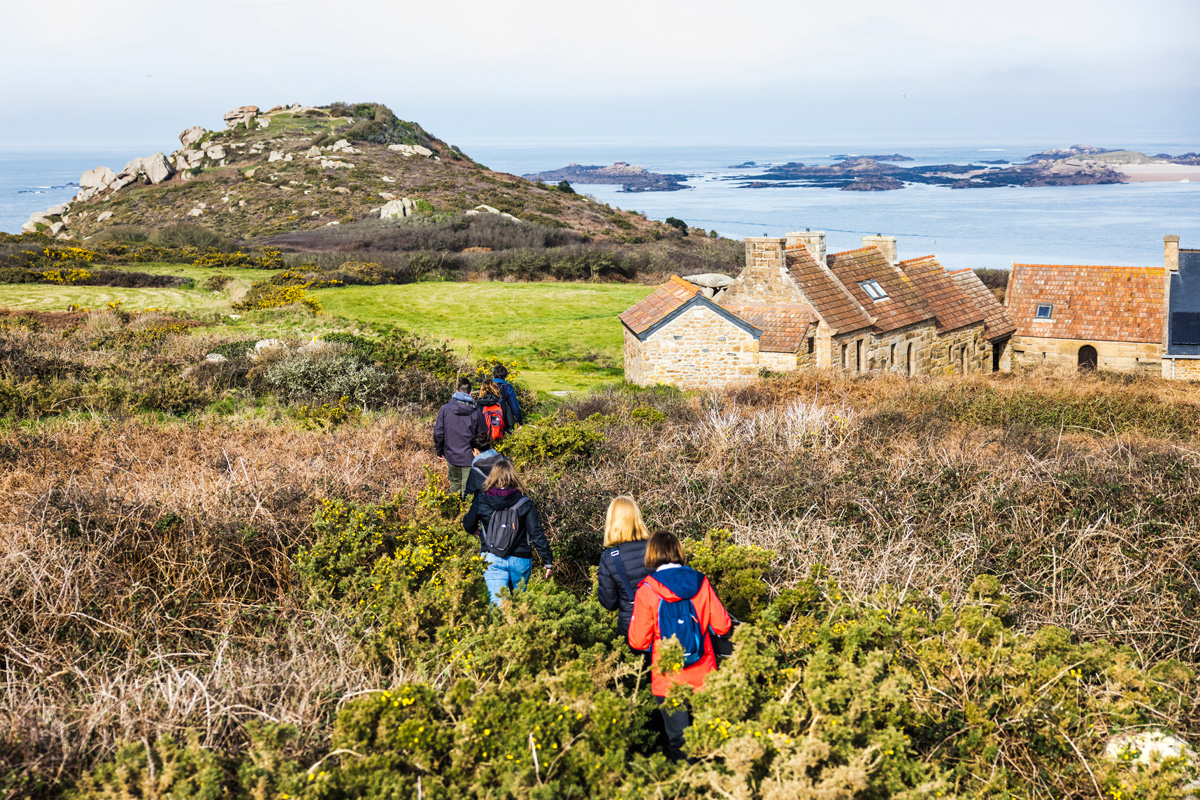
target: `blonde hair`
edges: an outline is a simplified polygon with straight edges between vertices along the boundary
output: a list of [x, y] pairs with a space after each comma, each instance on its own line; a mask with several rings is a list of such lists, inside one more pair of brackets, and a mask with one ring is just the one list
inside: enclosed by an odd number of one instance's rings
[[524, 489], [516, 470], [511, 461], [504, 459], [493, 465], [483, 485], [484, 491], [494, 488], [516, 488], [524, 493]]
[[488, 394], [493, 394], [499, 397], [500, 395], [500, 390], [498, 386], [492, 378], [484, 378], [481, 384], [481, 394], [485, 395]]
[[611, 501], [606, 514], [603, 542], [603, 546], [610, 547], [628, 542], [647, 539], [650, 534], [644, 522], [639, 506], [631, 496], [623, 495], [615, 498]]

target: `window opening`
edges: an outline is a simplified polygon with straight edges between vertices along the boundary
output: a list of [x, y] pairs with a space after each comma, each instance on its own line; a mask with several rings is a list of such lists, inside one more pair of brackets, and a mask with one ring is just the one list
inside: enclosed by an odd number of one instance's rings
[[1052, 319], [1053, 304], [1049, 303], [1038, 303], [1035, 314], [1035, 319], [1042, 320], [1048, 320]]
[[867, 295], [874, 301], [878, 301], [889, 298], [887, 294], [878, 281], [874, 279], [859, 282], [860, 286]]

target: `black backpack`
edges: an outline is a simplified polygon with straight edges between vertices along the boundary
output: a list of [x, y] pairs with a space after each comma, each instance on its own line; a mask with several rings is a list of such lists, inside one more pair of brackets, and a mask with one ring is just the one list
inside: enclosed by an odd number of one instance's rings
[[500, 558], [507, 558], [514, 549], [518, 541], [520, 531], [519, 524], [519, 510], [521, 506], [529, 501], [529, 497], [521, 497], [513, 506], [492, 512], [484, 531], [484, 545], [487, 551]]

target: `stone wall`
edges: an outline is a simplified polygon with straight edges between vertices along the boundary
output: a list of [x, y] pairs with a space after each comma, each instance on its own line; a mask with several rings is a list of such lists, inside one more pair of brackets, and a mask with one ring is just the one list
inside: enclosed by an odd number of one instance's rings
[[1177, 380], [1200, 380], [1200, 359], [1192, 358], [1162, 358], [1162, 377]]
[[793, 354], [776, 352], [760, 352], [759, 356], [761, 368], [775, 372], [790, 372], [796, 370], [798, 366], [797, 354]]
[[1086, 345], [1092, 345], [1097, 351], [1097, 368], [1112, 371], [1162, 373], [1162, 349], [1159, 343], [1120, 342], [1046, 338], [1014, 335], [1001, 359], [1001, 370], [1033, 369], [1042, 366], [1077, 368], [1079, 349]]
[[749, 333], [704, 306], [695, 306], [656, 331], [644, 343], [625, 328], [625, 378], [627, 382], [642, 386], [665, 384], [684, 389], [704, 388], [751, 381], [757, 377], [761, 364], [757, 340]]
[[[924, 375], [948, 375], [981, 372], [991, 372], [991, 347], [984, 337], [984, 327], [981, 323], [939, 335], [932, 324], [922, 323], [882, 334], [873, 334], [862, 331], [839, 337], [833, 337], [829, 344], [831, 350], [828, 365], [849, 372], [893, 371], [901, 374]], [[862, 365], [856, 364], [856, 354], [861, 350]], [[846, 349], [843, 362], [843, 345]]]

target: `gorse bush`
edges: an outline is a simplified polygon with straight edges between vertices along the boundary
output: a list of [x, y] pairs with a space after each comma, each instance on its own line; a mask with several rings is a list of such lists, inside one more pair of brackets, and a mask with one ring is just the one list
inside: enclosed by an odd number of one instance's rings
[[[289, 759], [280, 744], [264, 745], [262, 731], [246, 750], [229, 753], [157, 744], [159, 764], [176, 764], [163, 788], [207, 786], [222, 763], [222, 793], [239, 798], [263, 791], [301, 797], [628, 797], [652, 794], [687, 798], [1037, 796], [1169, 797], [1193, 771], [1182, 759], [1140, 770], [1100, 757], [1111, 730], [1177, 725], [1195, 710], [1195, 673], [1173, 661], [1146, 668], [1134, 652], [1102, 643], [1077, 644], [1054, 627], [1022, 636], [1006, 620], [1011, 606], [993, 578], [979, 578], [963, 604], [888, 587], [869, 597], [850, 597], [834, 581], [803, 579], [759, 604], [757, 619], [737, 629], [734, 654], [698, 693], [678, 692], [694, 709], [686, 744], [695, 764], [671, 765], [656, 751], [644, 663], [615, 637], [614, 618], [592, 599], [540, 580], [489, 614], [477, 543], [439, 510], [436, 491], [415, 507], [402, 497], [367, 508], [328, 500], [316, 514], [313, 546], [300, 552], [295, 563], [309, 603], [334, 610], [353, 625], [364, 656], [418, 673], [398, 686], [352, 698], [339, 710], [326, 755], [310, 764]], [[129, 787], [147, 779], [144, 748], [125, 750], [78, 783], [78, 797], [100, 797], [119, 774]], [[717, 536], [703, 546], [710, 572], [747, 584], [762, 558]]]

